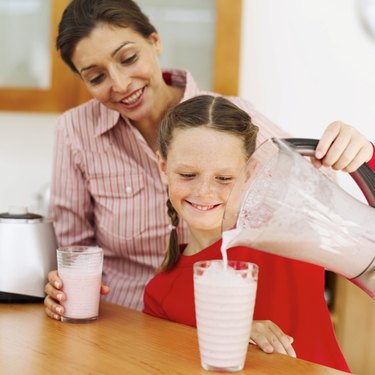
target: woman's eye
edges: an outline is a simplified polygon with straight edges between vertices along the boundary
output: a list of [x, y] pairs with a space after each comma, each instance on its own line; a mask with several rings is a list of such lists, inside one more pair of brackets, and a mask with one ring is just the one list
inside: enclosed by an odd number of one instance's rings
[[137, 54], [133, 54], [135, 55], [131, 55], [131, 56], [126, 58], [121, 61], [121, 64], [126, 65], [133, 63], [137, 58]]
[[98, 75], [93, 78], [88, 80], [88, 81], [91, 85], [95, 85], [101, 83], [103, 81], [104, 75], [105, 74], [100, 74]]

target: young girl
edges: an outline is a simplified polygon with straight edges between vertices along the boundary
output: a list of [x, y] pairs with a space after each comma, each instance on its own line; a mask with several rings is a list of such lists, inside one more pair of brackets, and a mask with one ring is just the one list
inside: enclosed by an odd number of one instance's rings
[[[221, 225], [226, 201], [233, 185], [255, 148], [257, 128], [251, 121], [249, 115], [224, 98], [202, 95], [183, 102], [167, 113], [160, 127], [158, 137], [158, 162], [163, 181], [167, 185], [169, 198], [167, 205], [172, 224], [169, 246], [160, 271], [146, 286], [144, 297], [144, 313], [196, 327], [193, 286], [193, 264], [199, 260], [221, 259]], [[335, 338], [328, 309], [324, 297], [324, 268], [261, 252], [245, 247], [228, 248], [228, 259], [248, 261], [259, 265], [258, 287], [251, 338], [265, 353], [275, 351], [308, 360], [345, 371], [349, 370]], [[179, 247], [176, 227], [186, 221], [189, 231], [189, 243]]]

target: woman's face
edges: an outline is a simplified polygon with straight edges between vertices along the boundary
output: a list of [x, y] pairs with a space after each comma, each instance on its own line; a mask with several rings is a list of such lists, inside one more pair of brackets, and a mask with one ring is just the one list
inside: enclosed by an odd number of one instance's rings
[[100, 23], [89, 35], [78, 43], [73, 53], [72, 60], [92, 96], [109, 108], [118, 111], [122, 115], [135, 122], [140, 121], [152, 116], [162, 101], [160, 89], [164, 84], [158, 58], [161, 46], [158, 34], [154, 33], [147, 39], [129, 27], [125, 28]]
[[167, 156], [167, 160], [163, 160], [158, 153], [159, 166], [163, 180], [168, 186], [168, 193], [172, 204], [181, 218], [185, 220], [189, 226], [190, 230], [196, 233], [210, 231], [216, 235], [220, 231], [225, 205], [234, 183], [239, 176], [247, 160], [244, 150], [243, 140], [237, 136], [229, 133], [221, 132], [203, 126], [198, 128], [178, 129], [173, 132], [173, 138]]

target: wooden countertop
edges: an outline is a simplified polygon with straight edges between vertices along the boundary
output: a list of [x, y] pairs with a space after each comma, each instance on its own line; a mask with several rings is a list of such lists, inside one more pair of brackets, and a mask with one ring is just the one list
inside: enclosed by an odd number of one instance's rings
[[[100, 317], [96, 322], [85, 324], [62, 323], [46, 317], [43, 304], [0, 304], [0, 373], [8, 375], [19, 374], [26, 375], [65, 374], [63, 375], [106, 374], [114, 375], [121, 374], [137, 375], [168, 374], [188, 375], [199, 374], [211, 374], [201, 368], [197, 341], [196, 330], [190, 327], [152, 317], [142, 313], [115, 305], [101, 302]], [[250, 344], [244, 371], [237, 373], [256, 375], [264, 374], [333, 375], [344, 374], [343, 372], [279, 354], [266, 354]]]

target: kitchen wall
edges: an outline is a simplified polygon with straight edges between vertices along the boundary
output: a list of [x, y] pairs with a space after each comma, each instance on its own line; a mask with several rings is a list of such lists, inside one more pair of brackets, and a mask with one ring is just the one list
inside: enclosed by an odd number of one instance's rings
[[[360, 21], [358, 6], [365, 1], [357, 0], [285, 0], [281, 1], [269, 0], [243, 0], [242, 43], [240, 95], [250, 100], [262, 113], [297, 137], [312, 137], [319, 138], [327, 125], [334, 120], [341, 120], [356, 127], [371, 140], [375, 142], [375, 38], [367, 35]], [[338, 179], [344, 188], [362, 200], [362, 195], [356, 186], [347, 175], [338, 172]]]
[[[281, 125], [294, 136], [319, 138], [327, 125], [337, 119], [353, 125], [374, 142], [375, 138], [375, 39], [366, 34], [358, 16], [358, 6], [364, 1], [360, 0], [243, 0], [244, 7], [243, 18], [240, 95], [252, 101], [254, 105], [276, 123]], [[339, 280], [333, 292], [336, 303], [332, 313], [342, 350], [353, 372], [357, 374], [374, 374], [371, 368], [373, 363], [371, 348], [366, 343], [373, 342], [373, 333], [371, 322], [362, 317], [373, 317], [373, 306], [369, 300], [360, 295], [359, 289], [350, 289], [350, 284]], [[362, 194], [349, 176], [343, 173], [337, 173], [337, 177], [342, 187], [360, 200], [364, 201]], [[353, 333], [364, 339], [362, 347], [357, 341], [353, 342]], [[358, 321], [363, 323], [359, 328]]]
[[39, 212], [44, 214], [46, 210], [44, 199], [46, 191], [50, 180], [52, 164], [52, 154], [54, 138], [54, 132], [57, 116], [53, 114], [18, 113], [4, 112], [0, 112], [0, 212], [8, 211], [9, 206], [16, 205], [27, 206], [30, 210]]
[[[256, 107], [274, 121], [298, 137], [319, 137], [328, 123], [338, 119], [354, 125], [370, 139], [375, 140], [375, 75], [373, 71], [375, 64], [375, 41], [367, 36], [359, 22], [357, 6], [359, 0], [285, 0], [281, 1], [267, 0], [243, 0], [243, 21], [240, 94], [254, 103]], [[0, 111], [0, 211], [7, 210], [9, 205], [24, 205], [37, 209], [42, 209], [37, 196], [44, 191], [50, 180], [51, 172], [54, 126], [58, 114], [9, 113]], [[345, 188], [360, 199], [364, 199], [347, 175], [339, 174], [340, 181]]]

